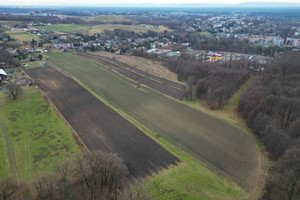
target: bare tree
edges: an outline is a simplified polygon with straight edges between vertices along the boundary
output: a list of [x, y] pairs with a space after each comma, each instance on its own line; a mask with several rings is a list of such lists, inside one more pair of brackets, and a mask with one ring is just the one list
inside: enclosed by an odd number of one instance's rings
[[56, 173], [58, 177], [58, 180], [57, 185], [60, 189], [61, 194], [59, 195], [65, 200], [72, 199], [71, 189], [72, 185], [72, 180], [74, 173], [74, 169], [71, 162], [69, 161], [67, 161], [56, 168]]
[[55, 199], [54, 196], [56, 188], [56, 181], [57, 181], [54, 175], [45, 175], [47, 176], [42, 176], [37, 178], [33, 183], [33, 187], [35, 190], [37, 200], [38, 199], [47, 199], [51, 200]]
[[144, 184], [141, 183], [137, 181], [136, 182], [126, 189], [122, 195], [121, 199], [124, 200], [149, 200], [151, 199]]
[[11, 178], [5, 178], [0, 181], [0, 200], [4, 200], [17, 199], [19, 187], [17, 182]]
[[7, 95], [9, 96], [7, 97], [14, 99], [12, 100], [16, 100], [22, 93], [22, 89], [21, 85], [18, 84], [17, 79], [14, 81], [9, 83], [5, 86]]
[[121, 159], [115, 154], [98, 151], [93, 152], [88, 152], [82, 156], [78, 156], [75, 162], [75, 173], [76, 177], [82, 186], [89, 190], [89, 195], [91, 200], [95, 200], [96, 196], [104, 195], [104, 193], [108, 193], [108, 195], [113, 195], [116, 200], [118, 195], [118, 190], [120, 186], [120, 182], [127, 172], [125, 167]]
[[187, 80], [188, 89], [186, 93], [186, 96], [189, 100], [193, 100], [193, 77], [191, 76], [189, 76]]

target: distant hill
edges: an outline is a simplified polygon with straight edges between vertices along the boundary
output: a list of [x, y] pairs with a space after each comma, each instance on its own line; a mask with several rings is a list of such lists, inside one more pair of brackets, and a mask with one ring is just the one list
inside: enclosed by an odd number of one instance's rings
[[265, 8], [265, 7], [269, 8], [273, 7], [274, 8], [286, 8], [291, 7], [296, 8], [294, 7], [300, 8], [300, 3], [286, 2], [244, 2], [246, 3], [234, 4], [227, 4], [207, 3], [197, 3], [177, 4], [155, 4], [151, 3], [133, 4], [97, 4], [97, 6], [101, 6], [110, 7], [110, 6], [117, 7], [162, 7], [183, 8], [193, 8], [197, 7], [201, 8], [206, 7], [224, 7], [228, 8], [232, 7], [239, 8], [258, 8], [260, 7]]
[[[171, 4], [163, 4], [149, 3], [151, 2], [145, 3], [136, 4], [126, 3], [99, 3], [93, 4], [88, 2], [86, 3], [75, 4], [65, 3], [63, 2], [57, 5], [48, 4], [42, 5], [21, 5], [23, 4], [17, 5], [3, 5], [3, 7], [20, 7], [24, 8], [33, 7], [47, 7], [51, 6], [51, 8], [66, 7], [114, 7], [122, 7], [151, 8], [300, 8], [300, 1], [299, 3], [289, 2], [248, 2], [237, 4], [212, 3], [189, 3], [175, 4], [177, 3]], [[1, 2], [0, 5], [1, 7]]]

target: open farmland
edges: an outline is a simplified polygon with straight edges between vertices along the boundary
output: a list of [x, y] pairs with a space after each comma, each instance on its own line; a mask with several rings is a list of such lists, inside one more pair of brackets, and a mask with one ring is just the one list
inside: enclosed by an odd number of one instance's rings
[[8, 34], [8, 35], [16, 40], [19, 40], [20, 42], [31, 41], [33, 39], [37, 41], [38, 39], [39, 41], [39, 37], [38, 37], [34, 35], [23, 31], [19, 31], [15, 32], [10, 31], [5, 33]]
[[105, 31], [103, 30], [108, 30], [112, 31], [116, 29], [122, 29], [127, 31], [140, 32], [145, 32], [152, 31], [159, 32], [170, 31], [172, 30], [168, 28], [163, 26], [158, 26], [158, 28], [157, 29], [153, 28], [150, 28], [144, 27], [140, 25], [131, 25], [113, 24], [100, 24], [102, 25], [97, 25], [93, 26], [87, 30], [89, 34], [102, 33]]
[[[10, 139], [13, 149], [18, 173], [21, 181], [31, 181], [39, 175], [52, 171], [56, 165], [73, 156], [80, 150], [73, 137], [70, 129], [59, 117], [47, 102], [44, 101], [42, 92], [38, 89], [25, 87], [23, 96], [19, 99], [14, 101], [7, 101], [0, 106], [0, 117], [3, 123]], [[1, 151], [0, 166], [0, 177], [9, 176], [8, 171], [9, 165], [7, 156], [2, 157], [5, 151]], [[0, 141], [0, 147], [1, 149], [5, 148], [2, 133], [1, 132]], [[5, 96], [4, 94], [0, 94], [1, 96]]]
[[85, 25], [69, 24], [53, 24], [55, 25], [41, 26], [36, 26], [36, 28], [48, 30], [56, 32], [71, 32], [73, 33], [78, 32], [82, 32], [80, 31], [85, 30], [91, 27], [90, 25]]
[[191, 153], [194, 157], [206, 163], [210, 167], [226, 173], [232, 177], [243, 186], [251, 191], [261, 179], [260, 156], [260, 152], [253, 136], [242, 131], [232, 126], [225, 122], [212, 117], [173, 100], [145, 87], [138, 88], [135, 83], [98, 64], [73, 55], [61, 53], [49, 53], [50, 61], [77, 78], [84, 84], [100, 96], [106, 99], [113, 105], [121, 109], [129, 115], [152, 131], [158, 138], [162, 137], [181, 149]]
[[186, 86], [152, 75], [141, 70], [121, 62], [117, 60], [111, 59], [97, 55], [90, 54], [84, 53], [79, 53], [79, 52], [75, 54], [77, 55], [90, 60], [94, 60], [96, 62], [108, 67], [113, 70], [135, 81], [139, 84], [143, 84], [146, 85], [151, 88], [168, 95], [178, 99], [181, 100], [183, 99], [186, 91]]
[[170, 153], [161, 147], [133, 125], [123, 118], [118, 114], [99, 100], [89, 92], [73, 80], [50, 67], [27, 69], [27, 73], [40, 84], [43, 90], [56, 106], [60, 112], [78, 134], [89, 150], [98, 150], [114, 152], [118, 154], [125, 162], [131, 174], [136, 177], [144, 176], [156, 171], [161, 168], [164, 168], [171, 164], [176, 164], [179, 160]]
[[89, 18], [88, 21], [97, 21], [109, 23], [116, 22], [130, 22], [134, 20], [131, 20], [119, 15], [99, 15], [101, 16], [97, 16]]

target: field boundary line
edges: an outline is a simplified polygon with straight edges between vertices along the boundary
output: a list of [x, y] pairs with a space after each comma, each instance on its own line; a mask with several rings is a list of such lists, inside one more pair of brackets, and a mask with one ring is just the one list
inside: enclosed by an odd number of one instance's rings
[[40, 90], [43, 92], [43, 96], [45, 101], [52, 106], [53, 109], [62, 120], [63, 118], [63, 120], [71, 130], [73, 137], [79, 147], [82, 152], [86, 152], [90, 150], [86, 147], [86, 146], [81, 139], [78, 134], [69, 123], [60, 112], [58, 109], [52, 101], [43, 91], [44, 90]]
[[[84, 152], [89, 151], [85, 144], [83, 142], [80, 138], [78, 134], [68, 122], [63, 116], [55, 105], [52, 101], [44, 92], [38, 82], [35, 83], [38, 85], [39, 89], [43, 94], [43, 98], [45, 102], [46, 102], [50, 105], [51, 105], [53, 109], [60, 118], [63, 119], [63, 120], [71, 130], [72, 135], [75, 141], [79, 147], [82, 152]], [[33, 80], [26, 72], [25, 70], [26, 75], [32, 80]], [[53, 68], [57, 69], [54, 67], [53, 67]], [[62, 70], [61, 72], [63, 72]], [[50, 64], [51, 66], [51, 63]]]

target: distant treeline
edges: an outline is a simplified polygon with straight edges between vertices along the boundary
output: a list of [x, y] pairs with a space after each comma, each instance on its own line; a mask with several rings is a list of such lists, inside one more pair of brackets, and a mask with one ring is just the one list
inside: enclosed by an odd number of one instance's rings
[[15, 15], [0, 15], [0, 20], [3, 21], [18, 21], [26, 23], [30, 22], [43, 23], [54, 23], [52, 24], [58, 23], [62, 23], [67, 24], [72, 23], [79, 24], [84, 22], [82, 19], [78, 18], [69, 17], [62, 19], [55, 16], [46, 16], [48, 17], [40, 16], [31, 16], [25, 15], [27, 16]]
[[272, 200], [293, 199], [293, 200], [300, 199], [300, 109], [300, 53], [286, 53], [272, 62], [267, 68], [263, 76], [257, 77], [251, 86], [242, 96], [239, 102], [238, 109], [242, 116], [246, 118], [249, 125], [254, 131], [264, 144], [272, 156], [271, 157], [275, 162], [270, 171], [267, 183], [266, 191], [264, 199]]
[[205, 38], [198, 37], [192, 39], [193, 48], [201, 50], [202, 49], [216, 51], [221, 51], [234, 52], [250, 54], [262, 55], [267, 56], [273, 56], [281, 50], [278, 46], [270, 46], [266, 48], [265, 48], [260, 45], [256, 45], [252, 44], [247, 41], [242, 41], [232, 38], [220, 38], [222, 39]]
[[91, 25], [110, 24], [117, 24], [132, 25], [133, 23], [129, 21], [117, 21], [111, 22], [95, 21], [91, 21], [83, 20], [82, 18], [78, 17], [68, 17], [60, 18], [56, 16], [39, 16], [23, 15], [25, 16], [17, 15], [0, 15], [0, 21], [19, 21], [25, 23], [31, 22], [42, 23], [61, 24], [86, 24]]

